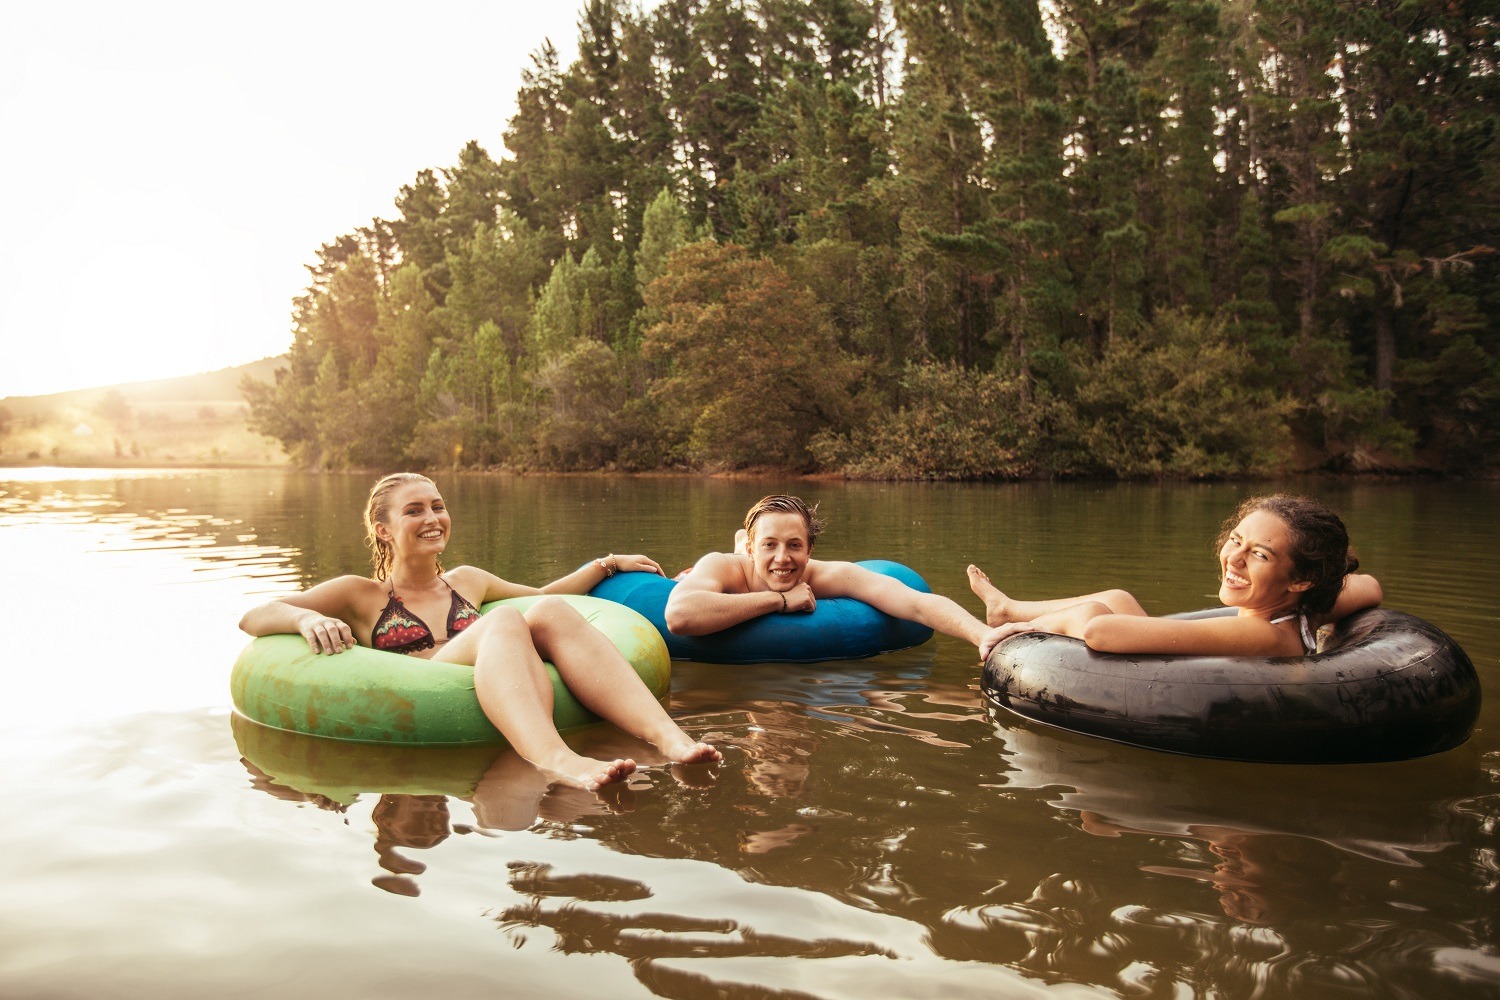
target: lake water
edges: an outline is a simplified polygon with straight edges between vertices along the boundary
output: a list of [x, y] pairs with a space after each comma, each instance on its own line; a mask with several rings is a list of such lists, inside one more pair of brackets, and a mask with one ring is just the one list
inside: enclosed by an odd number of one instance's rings
[[[985, 706], [975, 650], [949, 637], [872, 660], [815, 665], [675, 665], [670, 710], [692, 734], [715, 738], [727, 759], [711, 777], [650, 766], [612, 795], [547, 788], [509, 751], [370, 748], [273, 732], [232, 717], [227, 680], [246, 606], [338, 573], [367, 571], [358, 522], [370, 476], [0, 469], [0, 548], [7, 627], [0, 708], [0, 997], [833, 997], [1500, 997], [1500, 562], [1495, 555], [1497, 484], [1296, 482], [1344, 511], [1365, 566], [1383, 580], [1389, 604], [1438, 623], [1469, 651], [1489, 693], [1474, 737], [1457, 751], [1406, 763], [1333, 767], [1238, 764], [1172, 756], [1054, 731]], [[477, 562], [520, 582], [541, 583], [609, 551], [644, 551], [673, 572], [729, 542], [745, 506], [766, 492], [789, 490], [820, 501], [830, 520], [820, 557], [899, 559], [975, 611], [962, 571], [973, 560], [1014, 593], [1041, 597], [1125, 585], [1154, 613], [1209, 605], [1217, 586], [1209, 541], [1248, 485], [899, 485], [645, 478], [440, 477], [456, 523], [447, 563]], [[641, 747], [605, 726], [571, 738], [583, 752], [642, 754]]]

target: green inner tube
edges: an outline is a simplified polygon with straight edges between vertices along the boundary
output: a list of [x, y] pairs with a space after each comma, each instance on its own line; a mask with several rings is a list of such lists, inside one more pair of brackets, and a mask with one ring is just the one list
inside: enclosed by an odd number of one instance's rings
[[[340, 740], [369, 743], [446, 746], [504, 743], [504, 738], [482, 713], [474, 691], [473, 668], [360, 647], [335, 655], [315, 655], [300, 634], [256, 637], [239, 655], [230, 674], [234, 707], [248, 719], [277, 729]], [[556, 595], [569, 602], [613, 643], [657, 698], [665, 697], [670, 687], [670, 658], [662, 638], [647, 619], [625, 606], [586, 596]], [[554, 690], [554, 721], [560, 731], [577, 729], [600, 721], [571, 695], [551, 663], [545, 664]], [[541, 598], [534, 596], [492, 602], [481, 609], [486, 612], [502, 605], [524, 610]]]

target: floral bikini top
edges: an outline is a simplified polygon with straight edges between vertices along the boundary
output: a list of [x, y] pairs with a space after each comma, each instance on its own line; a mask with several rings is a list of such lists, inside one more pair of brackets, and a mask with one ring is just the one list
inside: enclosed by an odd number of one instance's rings
[[[392, 587], [388, 601], [377, 620], [372, 632], [371, 645], [376, 649], [402, 654], [409, 654], [433, 648], [439, 644], [429, 627], [418, 616], [406, 609]], [[480, 618], [480, 612], [448, 584], [452, 597], [446, 624], [447, 636], [441, 641], [446, 642]]]

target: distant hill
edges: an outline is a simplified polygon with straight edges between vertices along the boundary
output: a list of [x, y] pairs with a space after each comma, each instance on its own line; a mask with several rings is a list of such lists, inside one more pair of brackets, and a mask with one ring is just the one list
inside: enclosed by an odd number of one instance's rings
[[251, 432], [247, 426], [248, 408], [239, 386], [245, 377], [268, 383], [287, 362], [283, 356], [196, 375], [75, 390], [38, 396], [13, 396], [0, 399], [0, 465], [54, 464], [115, 466], [254, 465], [283, 464], [287, 459], [278, 442]]
[[257, 381], [272, 382], [276, 370], [287, 365], [287, 357], [282, 355], [216, 371], [167, 379], [102, 386], [34, 396], [13, 396], [0, 398], [0, 404], [10, 409], [14, 416], [55, 410], [63, 406], [93, 406], [112, 392], [120, 392], [132, 406], [153, 402], [199, 402], [244, 404], [240, 388], [241, 379], [247, 375]]

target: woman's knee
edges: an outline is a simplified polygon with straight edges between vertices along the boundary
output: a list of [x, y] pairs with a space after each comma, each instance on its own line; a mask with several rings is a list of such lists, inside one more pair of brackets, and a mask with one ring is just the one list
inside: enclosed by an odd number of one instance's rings
[[574, 606], [559, 596], [546, 596], [531, 604], [523, 616], [535, 634], [539, 630], [549, 631], [555, 629], [576, 629], [579, 624], [586, 621]]
[[554, 660], [581, 640], [587, 641], [591, 636], [597, 634], [588, 621], [574, 606], [562, 598], [550, 596], [531, 605], [526, 612], [526, 619], [530, 626], [532, 641], [545, 658]]
[[503, 606], [487, 612], [464, 632], [474, 632], [482, 641], [493, 636], [510, 638], [529, 631], [529, 625], [522, 613], [513, 607]]
[[1112, 589], [1097, 596], [1109, 612], [1127, 614], [1144, 614], [1142, 606], [1130, 592], [1123, 589]]
[[528, 624], [523, 616], [512, 607], [499, 607], [487, 612], [440, 648], [436, 655], [436, 659], [478, 666], [481, 662], [499, 660], [515, 659], [509, 653], [532, 646]]

